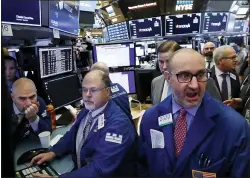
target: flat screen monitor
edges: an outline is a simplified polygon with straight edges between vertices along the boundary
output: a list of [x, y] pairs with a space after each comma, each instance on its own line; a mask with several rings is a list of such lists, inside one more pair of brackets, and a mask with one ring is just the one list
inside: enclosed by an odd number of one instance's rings
[[145, 47], [143, 46], [138, 46], [140, 47], [136, 47], [136, 56], [145, 56]]
[[166, 32], [166, 36], [169, 35], [176, 35], [191, 34], [195, 34], [200, 33], [200, 29], [201, 13], [197, 13], [193, 14], [185, 14], [175, 15], [165, 16], [165, 22]]
[[225, 32], [226, 30], [229, 14], [230, 13], [220, 12], [212, 12], [210, 13], [205, 13], [204, 16], [203, 32], [206, 33], [221, 32]]
[[135, 72], [133, 71], [123, 71], [125, 72], [120, 72], [110, 73], [109, 75], [112, 82], [113, 83], [118, 83], [126, 90], [128, 94], [132, 94], [136, 93], [135, 76]]
[[110, 67], [116, 67], [131, 66], [135, 66], [135, 50], [134, 43], [130, 42], [123, 42], [125, 43], [114, 44], [110, 44], [98, 45], [94, 46], [93, 50], [94, 62], [98, 62], [100, 61], [104, 62]]
[[188, 48], [192, 49], [192, 44], [181, 44], [179, 45], [183, 48]]
[[128, 40], [129, 38], [128, 30], [127, 25], [127, 23], [126, 22], [122, 22], [120, 23], [114, 24], [107, 27], [110, 41], [124, 40]]
[[246, 20], [235, 20], [234, 27], [233, 28], [233, 32], [246, 32], [246, 28], [248, 24], [248, 21]]
[[15, 24], [22, 25], [37, 26], [41, 26], [41, 8], [40, 1], [38, 0], [22, 1], [24, 0], [2, 0], [1, 7], [2, 13], [1, 11], [2, 17], [2, 23]]
[[72, 48], [70, 47], [48, 47], [46, 48], [39, 48], [39, 56], [40, 72], [41, 78], [44, 78], [72, 71], [73, 62], [72, 59]]
[[50, 15], [49, 22], [49, 26], [50, 28], [54, 28], [59, 30], [65, 32], [75, 35], [78, 35], [79, 27], [79, 1], [75, 0], [70, 1], [52, 0], [53, 1], [49, 1], [49, 17]]
[[146, 37], [158, 37], [162, 36], [162, 26], [161, 17], [153, 17], [151, 18], [141, 19], [137, 20], [133, 20], [129, 21], [129, 26], [131, 39], [141, 38]]
[[[77, 101], [81, 100], [82, 98], [81, 91], [80, 93], [81, 85], [78, 76], [75, 74], [71, 75], [70, 75], [62, 77], [49, 80], [45, 80], [44, 83], [45, 92], [47, 95], [50, 102], [54, 107], [55, 109], [59, 109], [59, 108]], [[69, 86], [67, 87], [64, 86]]]

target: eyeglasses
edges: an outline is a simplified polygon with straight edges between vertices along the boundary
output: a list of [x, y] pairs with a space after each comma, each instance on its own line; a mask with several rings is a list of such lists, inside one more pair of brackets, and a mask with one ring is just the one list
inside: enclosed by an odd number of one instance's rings
[[222, 59], [228, 59], [233, 60], [237, 59], [237, 56], [233, 56], [231, 57], [222, 57]]
[[90, 92], [92, 94], [96, 94], [102, 90], [107, 88], [108, 87], [98, 88], [88, 88], [82, 87], [84, 88], [80, 89], [82, 93], [86, 94], [86, 93]]
[[194, 75], [188, 72], [181, 72], [176, 74], [169, 72], [170, 74], [178, 76], [177, 77], [177, 79], [179, 83], [189, 83], [193, 78], [195, 76], [198, 82], [206, 82], [210, 77], [210, 72], [208, 71], [202, 71], [204, 72], [200, 72]]

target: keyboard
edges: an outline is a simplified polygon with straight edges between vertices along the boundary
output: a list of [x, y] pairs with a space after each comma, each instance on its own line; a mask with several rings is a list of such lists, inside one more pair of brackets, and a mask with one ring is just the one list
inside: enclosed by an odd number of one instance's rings
[[48, 164], [44, 164], [46, 165], [38, 165], [25, 168], [18, 171], [16, 171], [15, 176], [17, 178], [33, 178], [32, 174], [36, 173], [45, 174], [52, 176], [56, 176], [60, 175]]

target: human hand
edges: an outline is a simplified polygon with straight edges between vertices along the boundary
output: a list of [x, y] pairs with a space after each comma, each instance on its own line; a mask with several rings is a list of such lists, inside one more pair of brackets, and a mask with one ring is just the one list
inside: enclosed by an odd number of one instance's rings
[[223, 103], [235, 109], [239, 108], [242, 102], [242, 99], [240, 98], [233, 98], [230, 100], [225, 100]]
[[36, 156], [31, 160], [30, 165], [31, 166], [35, 165], [39, 165], [43, 164], [43, 163], [51, 160], [55, 158], [56, 156], [57, 155], [53, 152], [49, 152], [47, 153], [43, 153]]
[[51, 176], [47, 174], [45, 174], [35, 173], [31, 175], [35, 178], [57, 178], [52, 176]]
[[39, 111], [40, 103], [38, 102], [32, 102], [32, 103], [29, 107], [25, 109], [25, 117], [32, 122], [36, 119], [38, 111]]

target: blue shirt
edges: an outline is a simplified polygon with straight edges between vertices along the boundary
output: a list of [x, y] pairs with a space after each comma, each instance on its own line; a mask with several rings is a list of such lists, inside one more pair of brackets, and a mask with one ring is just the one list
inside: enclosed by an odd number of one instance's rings
[[[187, 131], [190, 128], [191, 124], [192, 123], [195, 116], [199, 107], [200, 107], [200, 104], [196, 106], [191, 108], [184, 108], [187, 112], [186, 117], [187, 127]], [[173, 96], [172, 99], [172, 112], [174, 120], [174, 122], [175, 124], [179, 115], [180, 111], [183, 107], [181, 106], [177, 103], [176, 102]]]

